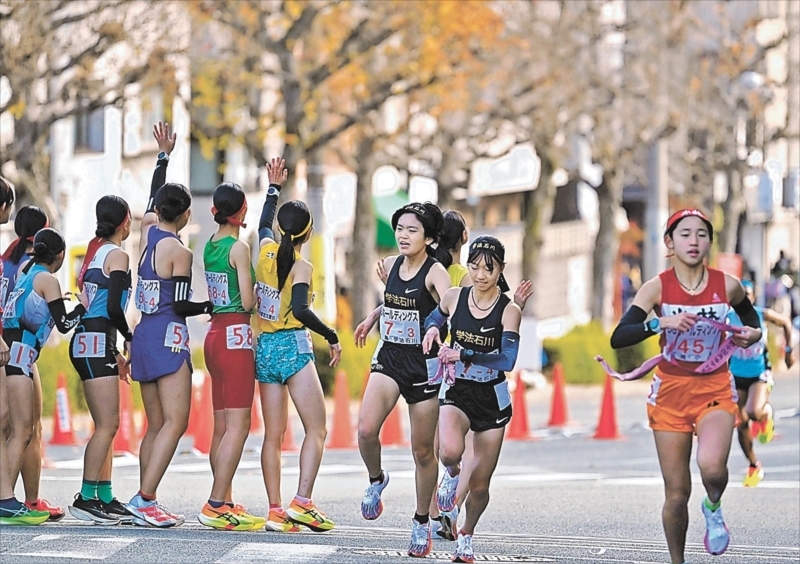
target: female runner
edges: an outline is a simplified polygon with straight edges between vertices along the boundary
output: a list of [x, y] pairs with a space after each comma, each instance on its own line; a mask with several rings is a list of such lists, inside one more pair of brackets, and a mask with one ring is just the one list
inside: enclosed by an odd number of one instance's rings
[[[269, 500], [269, 512], [265, 529], [280, 532], [292, 532], [302, 525], [316, 532], [328, 531], [334, 527], [334, 522], [315, 506], [311, 498], [314, 485], [321, 461], [326, 433], [326, 413], [323, 393], [315, 365], [309, 329], [324, 337], [328, 343], [331, 357], [330, 366], [336, 366], [340, 360], [341, 348], [336, 333], [316, 316], [309, 306], [313, 299], [312, 264], [300, 257], [301, 246], [311, 238], [313, 219], [306, 205], [299, 201], [287, 201], [277, 213], [278, 227], [282, 237], [280, 243], [275, 242], [272, 227], [280, 189], [288, 177], [284, 160], [274, 158], [267, 165], [270, 183], [259, 224], [260, 249], [256, 273], [258, 327], [262, 332], [257, 339], [256, 358], [256, 373], [259, 384], [265, 431], [261, 457], [262, 470]], [[287, 509], [283, 508], [280, 489], [281, 463], [280, 447], [286, 428], [288, 404], [287, 391], [297, 408], [305, 433], [300, 453], [300, 474], [297, 492]]]

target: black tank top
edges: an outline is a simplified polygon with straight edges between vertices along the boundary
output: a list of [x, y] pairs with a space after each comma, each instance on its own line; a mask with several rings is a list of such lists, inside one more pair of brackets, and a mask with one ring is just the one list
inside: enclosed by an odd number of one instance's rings
[[[468, 349], [483, 353], [498, 353], [500, 349], [503, 330], [502, 323], [503, 314], [511, 299], [501, 293], [498, 301], [486, 317], [477, 320], [471, 313], [468, 303], [471, 287], [461, 288], [456, 308], [450, 318], [450, 327], [451, 333], [450, 344], [455, 350]], [[497, 384], [505, 379], [505, 373], [484, 367], [473, 365], [466, 367], [459, 360], [456, 364], [456, 377], [481, 383]]]
[[427, 275], [431, 268], [437, 261], [429, 256], [414, 277], [407, 281], [401, 279], [399, 273], [400, 267], [404, 260], [404, 256], [398, 256], [388, 276], [384, 296], [384, 303], [381, 314], [380, 325], [381, 339], [386, 343], [406, 348], [421, 350], [421, 343], [424, 336], [423, 327], [425, 319], [438, 305], [432, 294], [428, 291], [425, 282]]

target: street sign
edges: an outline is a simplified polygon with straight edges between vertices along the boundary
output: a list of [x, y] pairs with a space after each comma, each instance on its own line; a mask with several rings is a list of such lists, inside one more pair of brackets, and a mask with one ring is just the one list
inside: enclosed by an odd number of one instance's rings
[[434, 204], [438, 202], [438, 184], [434, 179], [422, 176], [411, 176], [409, 183], [409, 188], [408, 193], [410, 202], [418, 202], [422, 203], [430, 201]]
[[531, 144], [524, 144], [515, 146], [507, 155], [497, 159], [480, 159], [475, 162], [470, 177], [469, 191], [471, 196], [486, 196], [530, 190], [537, 186], [541, 169], [541, 162]]
[[401, 176], [399, 171], [396, 167], [389, 165], [385, 165], [377, 168], [373, 175], [372, 181], [373, 195], [378, 196], [393, 194], [400, 188], [401, 180]]
[[355, 173], [345, 173], [341, 174], [326, 176], [324, 181], [325, 187], [323, 206], [326, 220], [330, 226], [334, 227], [340, 224], [348, 222], [354, 218], [355, 212], [356, 188], [357, 178]]

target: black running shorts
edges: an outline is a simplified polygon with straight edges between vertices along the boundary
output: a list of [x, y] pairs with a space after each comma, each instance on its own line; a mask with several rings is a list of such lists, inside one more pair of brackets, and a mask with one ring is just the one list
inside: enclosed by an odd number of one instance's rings
[[82, 320], [76, 328], [70, 343], [69, 354], [71, 362], [78, 373], [82, 381], [103, 377], [118, 376], [119, 370], [116, 357], [118, 353], [116, 345], [117, 331], [106, 318], [91, 318]]
[[470, 429], [475, 433], [503, 427], [509, 423], [512, 413], [510, 394], [508, 390], [508, 381], [504, 379], [498, 383], [480, 383], [458, 378], [454, 385], [446, 388], [439, 400], [440, 406], [452, 405], [464, 412], [470, 423]]
[[426, 359], [420, 351], [403, 348], [381, 341], [372, 360], [371, 371], [386, 375], [396, 382], [405, 401], [409, 405], [434, 398], [438, 395], [440, 385], [432, 385], [428, 384], [429, 377], [434, 376], [438, 366], [438, 360], [436, 356]]

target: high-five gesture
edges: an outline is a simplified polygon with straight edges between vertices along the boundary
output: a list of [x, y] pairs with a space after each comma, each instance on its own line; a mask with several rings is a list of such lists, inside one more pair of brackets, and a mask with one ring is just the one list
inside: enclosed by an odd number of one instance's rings
[[273, 157], [266, 165], [268, 173], [269, 183], [283, 186], [288, 178], [288, 171], [286, 168], [286, 164], [285, 159]]
[[163, 122], [159, 121], [153, 128], [153, 135], [157, 142], [160, 151], [165, 152], [167, 155], [171, 154], [176, 142], [176, 133], [172, 132], [170, 126], [167, 122]]

